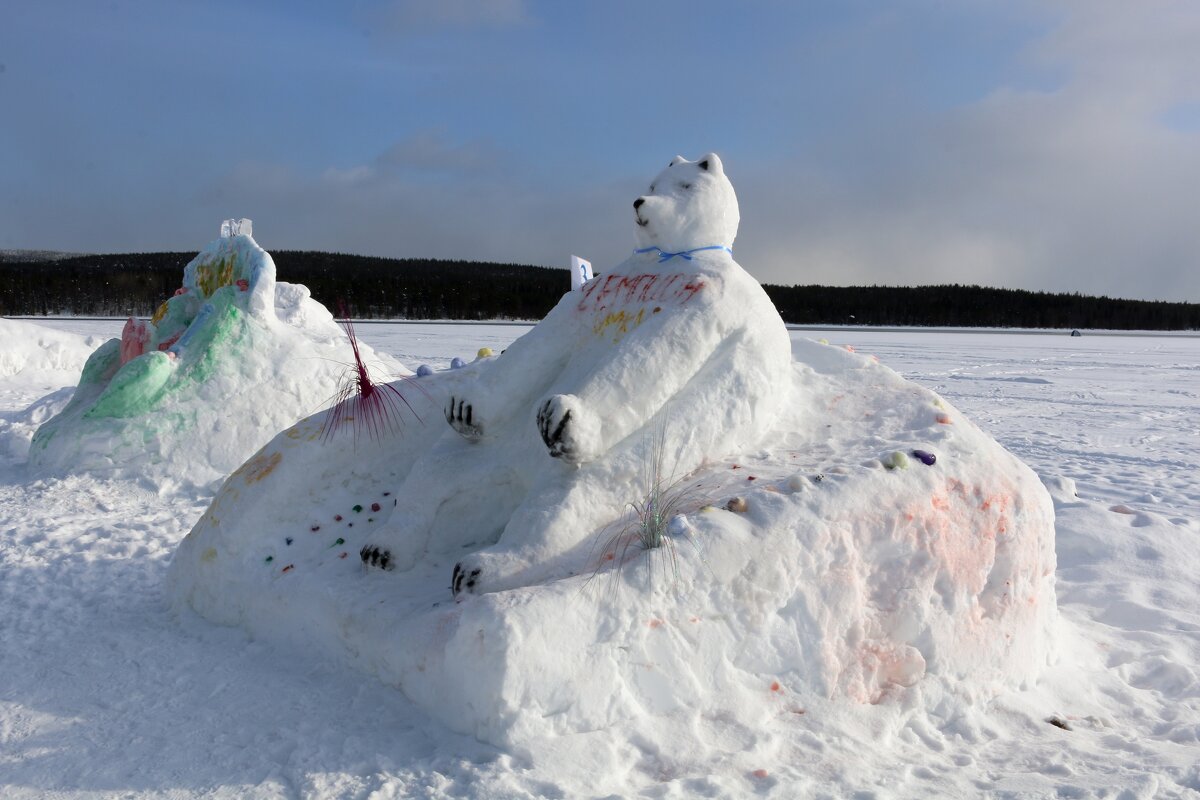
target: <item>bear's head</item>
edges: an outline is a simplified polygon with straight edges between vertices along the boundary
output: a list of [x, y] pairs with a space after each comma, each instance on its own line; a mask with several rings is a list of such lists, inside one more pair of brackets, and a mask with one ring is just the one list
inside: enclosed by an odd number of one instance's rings
[[716, 154], [710, 153], [693, 163], [677, 155], [664, 170], [651, 182], [648, 193], [633, 201], [638, 249], [656, 247], [669, 252], [677, 252], [712, 246], [732, 247], [740, 219], [735, 191], [724, 172], [722, 163]]

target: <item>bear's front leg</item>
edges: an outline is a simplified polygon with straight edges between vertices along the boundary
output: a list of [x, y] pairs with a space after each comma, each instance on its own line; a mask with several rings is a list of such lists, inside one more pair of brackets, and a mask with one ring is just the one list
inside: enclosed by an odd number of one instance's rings
[[483, 436], [483, 428], [474, 411], [474, 404], [464, 398], [451, 396], [444, 410], [444, 414], [447, 421], [459, 434], [469, 441], [478, 441]]
[[538, 430], [552, 457], [576, 464], [594, 460], [601, 452], [598, 416], [585, 408], [580, 398], [574, 395], [553, 395], [540, 405], [537, 414]]

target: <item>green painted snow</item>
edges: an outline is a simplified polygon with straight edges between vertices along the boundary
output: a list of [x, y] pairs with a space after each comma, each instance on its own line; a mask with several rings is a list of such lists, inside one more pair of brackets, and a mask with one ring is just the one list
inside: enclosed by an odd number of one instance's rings
[[89, 411], [85, 413], [84, 418], [104, 418], [108, 417], [125, 418], [146, 414], [153, 409], [165, 393], [167, 384], [174, 371], [174, 365], [166, 353], [158, 351], [144, 354], [131, 360], [120, 369]]
[[120, 339], [110, 339], [95, 350], [85, 363], [81, 375], [79, 383], [81, 385], [107, 382], [120, 367]]

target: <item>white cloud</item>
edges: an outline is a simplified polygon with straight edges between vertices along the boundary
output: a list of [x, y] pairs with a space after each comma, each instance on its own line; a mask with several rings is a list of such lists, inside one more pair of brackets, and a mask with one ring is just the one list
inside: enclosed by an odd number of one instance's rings
[[1200, 300], [1200, 236], [1195, 199], [1200, 182], [1200, 132], [1171, 128], [1163, 118], [1167, 110], [1197, 98], [1200, 86], [1200, 5], [1182, 2], [1147, 5], [1085, 0], [1067, 5], [1061, 25], [1029, 49], [1028, 58], [1066, 68], [1067, 80], [1054, 91], [1021, 91], [1001, 87], [977, 103], [897, 125], [893, 138], [882, 142], [870, 131], [858, 135], [841, 152], [868, 156], [878, 167], [867, 174], [847, 163], [748, 174], [739, 185], [744, 220], [739, 259], [762, 279], [785, 283], [970, 283], [1151, 298]]

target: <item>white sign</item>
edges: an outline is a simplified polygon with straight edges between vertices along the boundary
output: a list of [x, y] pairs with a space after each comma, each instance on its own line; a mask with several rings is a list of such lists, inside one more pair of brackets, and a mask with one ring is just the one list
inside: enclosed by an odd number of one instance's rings
[[584, 284], [593, 277], [592, 264], [588, 261], [572, 254], [571, 259], [572, 283], [572, 290], [576, 290], [581, 289]]

